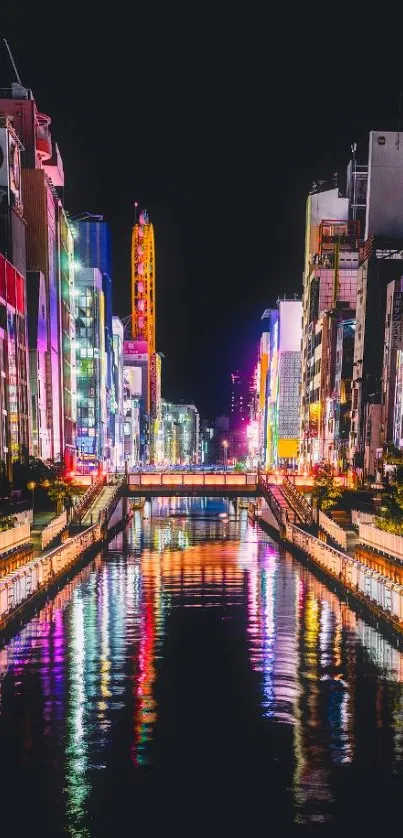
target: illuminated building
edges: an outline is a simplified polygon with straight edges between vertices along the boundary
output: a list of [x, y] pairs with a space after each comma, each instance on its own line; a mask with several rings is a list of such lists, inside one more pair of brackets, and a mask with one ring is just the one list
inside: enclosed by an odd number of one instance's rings
[[356, 325], [355, 319], [344, 319], [337, 324], [336, 351], [334, 381], [334, 397], [332, 401], [333, 414], [331, 418], [329, 431], [333, 436], [333, 447], [339, 462], [334, 461], [340, 470], [344, 471], [348, 464], [347, 460], [350, 426], [352, 402], [352, 386], [354, 347]]
[[[366, 473], [373, 476], [378, 449], [382, 446], [381, 425], [381, 408], [382, 375], [384, 356], [385, 320], [387, 288], [389, 283], [399, 282], [403, 271], [403, 238], [399, 241], [374, 236], [365, 243], [359, 273], [358, 284], [352, 394], [352, 417], [350, 439], [350, 455], [357, 469], [363, 470], [366, 464], [369, 469]], [[385, 434], [390, 432], [390, 415], [386, 416], [384, 407]], [[388, 360], [385, 359], [387, 365], [384, 376], [385, 388], [388, 374]], [[375, 425], [378, 429], [378, 434], [374, 436], [374, 415], [377, 414]], [[369, 411], [367, 405], [372, 405]]]
[[161, 453], [161, 431], [160, 427], [161, 397], [161, 358], [156, 352], [156, 330], [155, 307], [156, 303], [155, 288], [155, 258], [154, 229], [146, 210], [142, 210], [132, 230], [131, 257], [131, 304], [132, 309], [131, 322], [132, 340], [145, 344], [147, 356], [147, 382], [144, 406], [144, 415], [141, 416], [142, 436], [147, 437], [147, 459], [152, 463], [156, 463]]
[[161, 414], [164, 438], [164, 460], [173, 465], [190, 465], [199, 462], [199, 414], [194, 404], [180, 404], [176, 405], [162, 400], [161, 407]]
[[[352, 418], [350, 440], [350, 456], [356, 467], [370, 477], [374, 476], [379, 454], [384, 443], [392, 441], [394, 421], [393, 417], [395, 352], [399, 349], [391, 345], [394, 329], [400, 317], [397, 306], [403, 261], [403, 206], [402, 202], [403, 176], [403, 151], [397, 132], [371, 131], [369, 135], [368, 180], [368, 196], [365, 221], [365, 241], [360, 262], [357, 293], [356, 332], [354, 359]], [[389, 295], [387, 290], [392, 282], [395, 286]], [[384, 328], [385, 316], [391, 318]], [[392, 309], [386, 311], [387, 300]], [[388, 343], [386, 347], [384, 337]]]
[[75, 279], [76, 287], [77, 393], [77, 447], [78, 469], [84, 471], [108, 465], [105, 447], [107, 416], [106, 411], [106, 366], [104, 313], [105, 307], [101, 273], [98, 269], [83, 268], [76, 271]]
[[8, 118], [0, 113], [0, 418], [0, 462], [2, 470], [12, 479], [12, 463], [27, 460], [30, 446], [29, 423], [29, 392], [26, 313], [27, 309], [25, 273], [25, 223], [23, 217], [20, 156], [22, 149], [21, 143]]
[[[132, 306], [132, 338], [146, 343], [149, 359], [155, 352], [155, 259], [154, 230], [146, 210], [140, 212], [139, 219], [134, 226], [132, 232], [131, 258], [132, 272], [131, 284]], [[146, 410], [151, 413], [151, 371], [148, 370], [148, 384]]]
[[102, 288], [104, 296], [105, 349], [106, 357], [106, 377], [105, 386], [107, 419], [105, 443], [105, 463], [108, 468], [112, 468], [115, 461], [115, 415], [113, 330], [112, 321], [112, 295], [111, 240], [109, 227], [101, 215], [86, 213], [74, 219], [75, 233], [74, 243], [75, 259], [83, 267], [98, 268], [102, 276]]
[[114, 429], [113, 460], [113, 468], [119, 470], [123, 468], [125, 460], [124, 455], [124, 376], [123, 353], [124, 331], [123, 322], [117, 317], [113, 315], [112, 320], [113, 346], [113, 394], [114, 402], [113, 407]]
[[296, 299], [290, 300], [278, 300], [278, 309], [266, 309], [262, 317], [263, 330], [260, 343], [255, 385], [255, 410], [248, 427], [249, 453], [251, 465], [261, 464], [268, 469], [279, 467], [295, 466], [299, 442], [299, 390], [301, 371], [301, 301]]
[[349, 164], [347, 182], [347, 197], [341, 197], [338, 187], [325, 185], [324, 181], [314, 185], [307, 199], [305, 238], [305, 261], [303, 283], [302, 328], [302, 360], [300, 466], [304, 469], [324, 460], [336, 465], [340, 460], [341, 453], [335, 445], [335, 376], [337, 329], [341, 321], [350, 319], [355, 314], [360, 236], [360, 222], [365, 204], [366, 168], [357, 165], [355, 158]]
[[381, 444], [392, 442], [400, 448], [400, 441], [403, 436], [401, 425], [395, 416], [395, 402], [401, 403], [401, 394], [396, 387], [396, 380], [398, 356], [403, 348], [402, 312], [403, 286], [403, 279], [402, 277], [388, 284], [386, 291], [386, 307], [382, 373], [381, 416]]
[[11, 479], [13, 463], [27, 459], [29, 451], [28, 391], [28, 362], [26, 332], [25, 278], [0, 254], [0, 435], [0, 465]]
[[209, 465], [214, 463], [217, 461], [215, 453], [216, 443], [215, 445], [216, 430], [213, 423], [210, 421], [205, 419], [201, 421], [200, 436], [200, 460], [201, 464]]
[[[10, 89], [1, 91], [0, 111], [6, 114], [22, 143], [21, 156], [22, 165], [21, 178], [24, 201], [24, 218], [26, 222], [26, 270], [36, 275], [36, 287], [45, 305], [45, 312], [39, 311], [40, 330], [46, 326], [46, 367], [44, 379], [45, 393], [38, 393], [34, 365], [35, 353], [43, 357], [42, 347], [30, 344], [34, 399], [33, 404], [35, 447], [41, 457], [65, 464], [68, 469], [74, 464], [75, 440], [74, 367], [74, 291], [71, 229], [62, 206], [61, 191], [64, 186], [63, 164], [57, 144], [52, 141], [49, 117], [38, 112], [32, 92], [14, 82]], [[34, 339], [37, 333], [35, 328], [29, 332]], [[39, 301], [34, 311], [38, 311]]]
[[231, 429], [234, 430], [246, 423], [248, 418], [248, 391], [244, 375], [242, 375], [238, 369], [230, 374], [230, 417]]
[[129, 341], [125, 340], [123, 345], [124, 363], [124, 442], [125, 460], [129, 468], [139, 464], [146, 464], [150, 461], [149, 416], [146, 409], [148, 386], [148, 375], [149, 359], [146, 341]]

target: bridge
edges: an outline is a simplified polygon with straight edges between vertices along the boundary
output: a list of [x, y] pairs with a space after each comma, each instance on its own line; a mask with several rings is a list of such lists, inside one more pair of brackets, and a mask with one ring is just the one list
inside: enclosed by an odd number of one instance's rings
[[127, 477], [126, 486], [122, 491], [132, 497], [187, 496], [219, 496], [234, 497], [241, 496], [252, 497], [259, 494], [259, 478], [255, 472], [242, 473], [214, 472], [216, 473], [198, 471], [196, 472], [141, 472], [129, 473]]
[[273, 526], [280, 530], [286, 521], [307, 525], [313, 525], [312, 510], [307, 500], [287, 477], [282, 477], [276, 482], [272, 476], [253, 472], [198, 472], [141, 472], [129, 473], [126, 480], [122, 485], [121, 493], [131, 497], [191, 496], [218, 497], [222, 496], [231, 498], [242, 497], [263, 497], [262, 517]]

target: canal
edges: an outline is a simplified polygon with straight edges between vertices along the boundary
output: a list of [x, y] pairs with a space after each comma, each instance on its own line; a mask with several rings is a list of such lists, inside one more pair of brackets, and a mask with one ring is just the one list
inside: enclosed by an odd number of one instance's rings
[[153, 499], [115, 539], [10, 640], [0, 648], [1, 829], [15, 835], [124, 836], [158, 832], [181, 834], [251, 834], [255, 828], [276, 836], [386, 829], [399, 822], [403, 805], [403, 656], [385, 638], [339, 599], [323, 582], [257, 527], [248, 523], [245, 509], [235, 515], [233, 505], [223, 500]]

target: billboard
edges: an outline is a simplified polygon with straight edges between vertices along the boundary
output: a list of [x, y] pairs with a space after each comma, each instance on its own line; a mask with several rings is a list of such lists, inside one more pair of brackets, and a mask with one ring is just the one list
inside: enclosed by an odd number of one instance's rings
[[395, 291], [393, 298], [392, 321], [392, 349], [402, 349], [402, 337], [401, 333], [402, 329], [401, 327], [402, 315], [402, 291]]

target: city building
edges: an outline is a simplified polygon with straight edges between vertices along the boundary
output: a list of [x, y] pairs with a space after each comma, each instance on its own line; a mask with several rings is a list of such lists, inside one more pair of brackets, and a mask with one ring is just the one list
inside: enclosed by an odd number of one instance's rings
[[[343, 457], [345, 445], [336, 434], [336, 382], [337, 340], [339, 324], [352, 319], [355, 315], [361, 222], [365, 201], [366, 167], [358, 166], [354, 157], [349, 166], [347, 176], [347, 197], [341, 196], [338, 187], [321, 182], [314, 185], [307, 199], [305, 237], [305, 259], [303, 281], [302, 321], [301, 421], [299, 462], [301, 470], [308, 470], [317, 463], [325, 461], [335, 467]], [[344, 419], [348, 418], [345, 410]]]
[[296, 467], [299, 445], [300, 413], [301, 341], [301, 319], [302, 305], [299, 299], [278, 300], [277, 309], [265, 309], [262, 318], [262, 333], [259, 346], [259, 354], [255, 378], [255, 393], [251, 415], [247, 430], [248, 448], [248, 463], [250, 467], [263, 467], [269, 470], [279, 467]]
[[[395, 364], [397, 347], [392, 348], [393, 336], [393, 298], [399, 294], [399, 285], [403, 270], [403, 149], [398, 132], [371, 131], [369, 137], [368, 177], [365, 223], [365, 240], [360, 261], [357, 286], [356, 331], [354, 354], [352, 396], [352, 416], [350, 438], [350, 458], [360, 474], [369, 478], [374, 477], [382, 448], [385, 443], [391, 441], [396, 429], [393, 404], [399, 399], [399, 393], [394, 394], [395, 382]], [[385, 348], [385, 327], [388, 346]], [[394, 287], [387, 294], [391, 283]]]
[[231, 429], [237, 429], [242, 425], [247, 423], [248, 419], [248, 402], [249, 396], [248, 387], [248, 383], [245, 376], [237, 370], [230, 374], [230, 417]]
[[29, 411], [30, 407], [29, 384], [29, 370], [27, 344], [26, 244], [26, 233], [21, 184], [21, 142], [9, 119], [2, 111], [0, 103], [0, 418], [0, 462], [2, 472], [12, 479], [13, 463], [26, 461], [30, 452], [30, 434]]
[[171, 465], [190, 465], [199, 463], [199, 441], [200, 425], [199, 414], [194, 404], [175, 404], [162, 400], [161, 407], [161, 414], [164, 431], [164, 462]]
[[148, 388], [148, 369], [149, 363], [148, 346], [145, 341], [135, 340], [125, 340], [123, 345], [124, 381], [124, 442], [125, 460], [129, 469], [135, 466], [149, 464], [150, 456], [149, 423], [149, 416], [146, 409]]
[[106, 447], [107, 414], [106, 407], [106, 367], [104, 311], [105, 307], [101, 272], [96, 268], [81, 268], [75, 272], [76, 298], [77, 384], [77, 434], [76, 438], [77, 450], [77, 470], [84, 472], [103, 469], [107, 470], [110, 466], [109, 453]]
[[[403, 289], [403, 276], [389, 283], [386, 290], [386, 306], [382, 372], [381, 413], [380, 442], [382, 446], [395, 441], [395, 428], [396, 384], [398, 353], [403, 347], [402, 336], [402, 327], [403, 309], [402, 305]], [[397, 401], [400, 405], [400, 393]]]
[[346, 319], [337, 322], [336, 352], [334, 376], [334, 386], [333, 390], [334, 395], [329, 403], [329, 428], [330, 442], [336, 455], [332, 458], [330, 449], [328, 462], [332, 462], [339, 471], [344, 472], [349, 466], [348, 456], [349, 438], [351, 421], [353, 365], [356, 324], [355, 319]]
[[122, 321], [116, 316], [112, 316], [112, 322], [113, 344], [113, 397], [114, 401], [111, 407], [114, 421], [113, 442], [113, 460], [112, 467], [119, 471], [124, 469], [125, 460], [124, 443], [124, 360], [123, 355], [124, 333], [124, 327]]
[[78, 266], [89, 268], [97, 268], [102, 276], [102, 285], [104, 304], [105, 345], [106, 373], [105, 387], [107, 419], [104, 446], [105, 463], [108, 468], [112, 468], [117, 458], [114, 451], [115, 445], [115, 430], [116, 426], [115, 417], [114, 370], [114, 355], [112, 313], [112, 296], [111, 241], [109, 227], [101, 215], [85, 213], [74, 219], [74, 241], [75, 261]]
[[207, 419], [202, 419], [200, 429], [200, 456], [199, 460], [201, 465], [210, 465], [218, 462], [216, 451], [216, 429], [213, 422]]
[[[50, 117], [38, 111], [32, 92], [16, 82], [8, 89], [1, 89], [0, 112], [12, 127], [21, 144], [18, 153], [13, 151], [13, 189], [18, 192], [21, 188], [24, 196], [24, 220], [26, 224], [26, 271], [29, 276], [36, 274], [35, 286], [46, 312], [40, 310], [41, 330], [46, 329], [45, 371], [41, 371], [44, 390], [38, 388], [35, 372], [35, 355], [43, 357], [43, 346], [30, 345], [32, 374], [31, 381], [37, 413], [33, 418], [34, 444], [42, 457], [64, 465], [67, 470], [74, 467], [75, 446], [74, 353], [74, 286], [71, 231], [62, 203], [64, 180], [63, 164], [57, 144], [52, 140]], [[19, 231], [22, 214], [14, 211], [9, 221], [9, 231], [13, 240], [18, 238], [19, 244], [11, 246], [20, 254], [17, 262], [13, 257], [14, 266], [21, 271], [23, 238]], [[35, 326], [29, 333], [33, 340], [39, 333]], [[39, 311], [39, 299], [32, 311]], [[17, 197], [16, 204], [22, 205], [22, 197]]]
[[0, 252], [0, 424], [0, 461], [1, 473], [12, 479], [14, 463], [27, 461], [29, 452], [29, 394], [25, 291], [25, 279]]
[[154, 229], [146, 210], [141, 210], [132, 230], [131, 259], [131, 297], [132, 307], [131, 322], [132, 340], [145, 344], [147, 357], [147, 373], [145, 397], [141, 406], [141, 417], [142, 435], [147, 438], [147, 462], [156, 463], [161, 453], [161, 386], [161, 359], [156, 352], [156, 279]]

